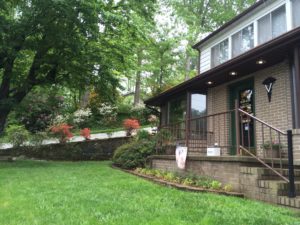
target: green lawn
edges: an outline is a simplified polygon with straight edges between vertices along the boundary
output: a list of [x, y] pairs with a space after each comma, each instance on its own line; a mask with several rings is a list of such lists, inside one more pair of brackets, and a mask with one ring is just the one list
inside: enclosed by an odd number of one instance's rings
[[160, 186], [111, 168], [109, 162], [46, 162], [20, 161], [12, 163], [6, 163], [0, 162], [0, 224], [6, 225], [15, 224], [19, 225], [50, 224], [61, 225], [92, 224], [141, 225], [150, 224], [173, 225], [180, 224], [184, 225], [195, 224], [235, 224], [239, 225], [246, 224], [264, 224], [268, 225], [275, 224], [300, 224], [300, 219], [293, 211], [262, 203], [238, 198], [198, 193], [191, 193]]

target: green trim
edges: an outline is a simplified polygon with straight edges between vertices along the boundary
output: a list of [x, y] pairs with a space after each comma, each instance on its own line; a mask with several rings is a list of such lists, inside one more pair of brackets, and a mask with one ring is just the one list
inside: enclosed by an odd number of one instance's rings
[[[253, 89], [253, 114], [255, 114], [255, 93], [254, 82], [254, 78], [252, 77], [253, 78], [246, 79], [230, 85], [228, 85], [229, 95], [229, 106], [230, 110], [234, 109], [235, 105], [235, 99], [237, 99], [240, 91], [249, 88]], [[232, 146], [236, 145], [235, 135], [236, 137], [235, 120], [235, 112], [232, 112], [231, 117], [231, 125], [232, 127], [231, 132], [229, 136], [229, 143], [231, 140]], [[236, 149], [237, 148], [233, 147], [230, 149], [230, 154], [232, 155], [236, 155]], [[251, 135], [253, 139], [253, 143], [255, 143], [254, 132], [252, 129], [253, 135]]]

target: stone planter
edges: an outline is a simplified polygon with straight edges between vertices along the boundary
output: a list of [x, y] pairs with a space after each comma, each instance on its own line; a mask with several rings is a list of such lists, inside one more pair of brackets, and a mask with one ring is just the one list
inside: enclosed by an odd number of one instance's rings
[[265, 153], [265, 157], [268, 158], [279, 158], [279, 150], [277, 149], [264, 149]]

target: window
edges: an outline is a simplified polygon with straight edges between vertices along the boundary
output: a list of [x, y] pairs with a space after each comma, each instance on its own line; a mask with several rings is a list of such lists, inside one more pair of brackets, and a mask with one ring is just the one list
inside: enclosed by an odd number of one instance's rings
[[167, 125], [168, 110], [167, 104], [163, 104], [165, 105], [161, 106], [161, 125]]
[[168, 120], [169, 118], [169, 124], [172, 124], [183, 121], [185, 119], [186, 111], [186, 95], [181, 95], [183, 96], [178, 97], [173, 100], [172, 99], [169, 103], [169, 110], [168, 108], [169, 115]]
[[251, 24], [237, 33], [232, 36], [232, 56], [235, 57], [253, 48], [254, 46], [254, 28], [253, 24]]
[[198, 94], [192, 94], [191, 97], [191, 117], [193, 118], [206, 115], [206, 95]]
[[[206, 95], [198, 94], [192, 94], [191, 97], [191, 117], [192, 119], [198, 117], [205, 116], [207, 115], [206, 104]], [[190, 132], [191, 130], [190, 137], [192, 139], [199, 139], [201, 140], [206, 138], [207, 130], [207, 118], [205, 117], [201, 117], [203, 118], [198, 118], [190, 121]]]
[[286, 13], [285, 5], [275, 10], [271, 13], [265, 16], [258, 20], [258, 43], [261, 44], [266, 42], [282, 34], [287, 31], [286, 14]]
[[229, 45], [228, 39], [226, 39], [226, 40], [218, 44], [212, 48], [211, 53], [211, 61], [212, 67], [213, 67], [217, 66], [221, 64], [229, 59], [228, 51]]
[[294, 28], [300, 26], [300, 15], [299, 11], [300, 7], [300, 0], [292, 0], [292, 6], [293, 22], [293, 26]]

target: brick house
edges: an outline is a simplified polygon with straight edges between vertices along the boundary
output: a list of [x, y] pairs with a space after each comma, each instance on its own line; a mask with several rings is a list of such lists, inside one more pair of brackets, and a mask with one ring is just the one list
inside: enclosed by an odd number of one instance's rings
[[[177, 170], [174, 154], [171, 146], [178, 145], [183, 145], [188, 147], [187, 169], [202, 175], [208, 175], [227, 183], [232, 183], [235, 189], [244, 193], [249, 197], [300, 208], [300, 199], [286, 197], [288, 190], [290, 197], [295, 197], [294, 187], [300, 193], [300, 185], [297, 181], [300, 176], [300, 12], [300, 0], [261, 0], [193, 46], [199, 53], [198, 75], [197, 76], [145, 101], [145, 105], [160, 107], [160, 125], [161, 133], [165, 133], [161, 140], [159, 154], [152, 157], [152, 167], [169, 170]], [[207, 148], [211, 146], [216, 146], [221, 149], [220, 156], [207, 157]], [[296, 179], [295, 186], [292, 179]]]

